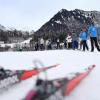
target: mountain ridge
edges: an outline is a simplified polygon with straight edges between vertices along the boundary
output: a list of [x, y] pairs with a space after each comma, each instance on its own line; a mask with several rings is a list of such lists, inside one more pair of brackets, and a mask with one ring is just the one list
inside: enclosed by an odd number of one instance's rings
[[66, 34], [75, 32], [75, 33], [79, 34], [79, 31], [80, 33], [82, 27], [84, 26], [88, 27], [88, 26], [91, 22], [91, 18], [92, 18], [97, 28], [98, 26], [100, 29], [100, 12], [98, 11], [86, 11], [78, 9], [72, 10], [69, 11], [65, 9], [62, 9], [56, 13], [52, 18], [43, 25], [35, 32], [35, 36], [38, 37], [42, 37], [46, 38], [45, 37], [47, 38], [56, 37], [56, 38], [60, 36], [63, 32], [64, 33]]

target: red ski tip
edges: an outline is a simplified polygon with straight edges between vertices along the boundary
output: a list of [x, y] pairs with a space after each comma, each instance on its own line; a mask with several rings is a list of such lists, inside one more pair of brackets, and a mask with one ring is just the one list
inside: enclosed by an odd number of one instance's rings
[[96, 67], [95, 63], [93, 66], [94, 67]]
[[23, 72], [19, 78], [19, 80], [24, 80], [35, 75], [39, 74], [39, 73], [47, 70], [58, 66], [59, 65], [61, 64], [55, 64], [57, 65], [53, 65], [45, 67], [38, 69], [34, 69]]
[[96, 67], [95, 63], [93, 66], [92, 64], [89, 68], [88, 66], [88, 70], [86, 72], [82, 73], [71, 80], [69, 82], [66, 86], [64, 90], [64, 96], [68, 95], [76, 86], [79, 82], [83, 79], [91, 72], [94, 67]]

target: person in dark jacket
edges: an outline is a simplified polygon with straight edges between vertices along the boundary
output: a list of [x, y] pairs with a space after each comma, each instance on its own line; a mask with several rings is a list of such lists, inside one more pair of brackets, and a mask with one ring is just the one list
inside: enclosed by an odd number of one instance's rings
[[92, 22], [89, 27], [88, 29], [89, 37], [90, 35], [91, 47], [91, 52], [95, 51], [94, 50], [94, 43], [95, 45], [95, 46], [99, 52], [100, 50], [97, 40], [97, 31], [95, 26], [93, 22]]
[[5, 77], [6, 73], [3, 67], [0, 66], [0, 78], [1, 78]]
[[35, 51], [38, 51], [39, 49], [39, 43], [37, 42], [35, 42]]
[[61, 48], [60, 47], [60, 41], [61, 40], [57, 39], [57, 49]]
[[73, 33], [72, 36], [72, 48], [75, 49], [73, 50], [78, 49], [78, 37], [76, 33]]

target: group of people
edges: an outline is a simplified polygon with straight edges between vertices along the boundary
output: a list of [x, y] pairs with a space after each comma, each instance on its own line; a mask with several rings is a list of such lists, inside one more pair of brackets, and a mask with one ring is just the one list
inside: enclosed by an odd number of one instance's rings
[[[83, 51], [88, 50], [89, 50], [88, 43], [87, 45], [87, 41], [89, 38], [91, 45], [91, 52], [93, 52], [95, 47], [96, 47], [99, 52], [100, 50], [97, 38], [97, 30], [93, 22], [89, 25], [88, 29], [86, 26], [82, 27], [81, 31], [78, 36], [76, 33], [68, 34], [66, 38], [63, 42], [63, 47], [62, 45], [58, 37], [58, 40], [57, 38], [55, 45], [56, 43], [56, 49], [66, 48], [67, 49], [74, 49], [72, 50], [78, 49], [82, 49]], [[43, 40], [45, 39], [41, 38], [40, 41], [35, 43], [35, 48], [36, 52], [38, 50], [46, 50], [44, 49], [49, 50], [47, 49], [51, 50], [49, 49], [54, 49], [54, 48], [53, 44], [54, 45], [51, 40], [52, 39], [49, 39], [45, 41]]]
[[41, 41], [35, 42], [35, 51], [42, 50], [46, 50], [44, 49], [48, 50], [51, 50], [52, 48], [52, 44], [50, 39], [46, 40], [46, 41], [42, 38], [39, 40]]
[[90, 37], [91, 47], [91, 52], [95, 51], [94, 50], [94, 47], [96, 47], [99, 52], [100, 50], [97, 38], [97, 31], [95, 26], [93, 22], [92, 22], [88, 28], [87, 30], [86, 27], [83, 27], [81, 32], [80, 33], [79, 37], [80, 37], [82, 45], [83, 45], [83, 51], [85, 51], [85, 49], [89, 50], [87, 43], [87, 37], [89, 36]]
[[[82, 51], [88, 50], [90, 49], [89, 47], [91, 44], [91, 53], [92, 51], [93, 53], [95, 46], [99, 52], [100, 50], [97, 38], [97, 30], [93, 22], [91, 22], [91, 23], [88, 27], [84, 25], [81, 30], [80, 33], [76, 33], [74, 32], [67, 34], [67, 37], [65, 37], [65, 41], [64, 39], [62, 43], [61, 41], [58, 37], [55, 41], [52, 41], [52, 39], [49, 39], [45, 40], [42, 38], [38, 40], [38, 41], [34, 43], [34, 49], [35, 51], [42, 50], [47, 50], [56, 49], [60, 49], [64, 48], [67, 49], [71, 49], [76, 50], [74, 49], [84, 50]], [[90, 43], [88, 46], [87, 40], [91, 41], [90, 42]]]
[[68, 49], [75, 49], [73, 50], [78, 49], [82, 49], [83, 51], [88, 50], [89, 50], [88, 43], [87, 45], [87, 40], [90, 40], [91, 48], [91, 52], [93, 52], [95, 47], [97, 48], [97, 51], [100, 51], [99, 42], [98, 44], [97, 35], [97, 30], [93, 22], [89, 25], [88, 29], [86, 26], [83, 26], [80, 33], [79, 34], [78, 36], [76, 33], [68, 34], [68, 35], [65, 40], [64, 43], [64, 47]]

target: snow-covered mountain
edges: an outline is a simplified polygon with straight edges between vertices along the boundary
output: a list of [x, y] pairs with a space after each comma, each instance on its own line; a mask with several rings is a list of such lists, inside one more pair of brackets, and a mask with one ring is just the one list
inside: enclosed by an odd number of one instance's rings
[[[79, 71], [82, 69], [83, 69], [92, 64], [95, 64], [96, 66], [92, 72], [82, 81], [78, 85], [64, 100], [100, 100], [100, 92], [99, 94], [100, 88], [100, 52], [99, 52], [95, 50], [95, 52], [91, 52], [87, 51], [85, 52], [70, 50], [53, 50], [51, 51], [45, 51], [27, 52], [4, 52], [0, 53], [0, 65], [3, 66], [8, 69], [31, 69], [36, 66], [34, 66], [33, 61], [38, 60], [42, 62], [45, 66], [47, 66], [55, 64], [60, 64], [60, 66], [53, 69], [51, 69], [47, 71], [47, 75], [48, 79], [54, 79], [60, 77], [66, 76], [68, 73], [73, 72]], [[22, 100], [30, 89], [34, 87], [34, 84], [36, 80], [37, 76], [35, 77], [33, 77], [22, 82], [21, 83], [14, 86], [2, 93], [0, 93], [0, 100]], [[41, 78], [45, 78], [44, 73], [42, 73], [39, 75]]]
[[6, 31], [6, 27], [5, 27], [0, 24], [0, 30]]
[[13, 27], [6, 27], [0, 24], [0, 30], [5, 31], [12, 31], [17, 30]]
[[90, 19], [91, 18], [93, 19], [96, 25], [96, 26], [100, 28], [100, 12], [96, 11], [85, 11], [77, 9], [69, 11], [65, 9], [62, 9], [56, 14], [46, 23], [34, 34], [37, 36], [44, 36], [44, 37], [48, 35], [49, 37], [51, 36], [55, 36], [55, 37], [61, 34], [62, 33], [69, 33], [76, 32], [78, 34], [83, 26], [85, 25], [86, 26], [91, 22]]
[[12, 27], [5, 27], [1, 25], [0, 26], [0, 41], [4, 41], [4, 43], [11, 43], [23, 41], [25, 39], [29, 38], [29, 34], [30, 35], [28, 31], [26, 31], [18, 30]]

